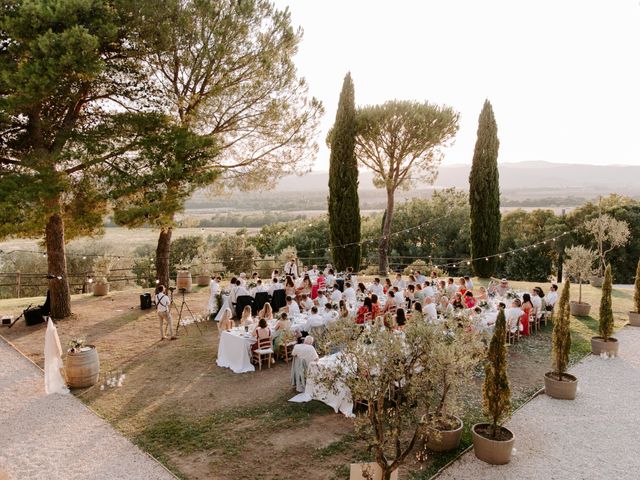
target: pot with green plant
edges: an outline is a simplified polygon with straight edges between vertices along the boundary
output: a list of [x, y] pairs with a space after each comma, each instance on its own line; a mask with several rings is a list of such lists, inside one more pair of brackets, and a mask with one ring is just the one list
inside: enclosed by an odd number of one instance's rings
[[591, 338], [592, 354], [597, 355], [605, 354], [610, 357], [615, 357], [618, 353], [619, 341], [614, 337], [612, 337], [614, 324], [612, 305], [612, 278], [611, 265], [607, 265], [605, 272], [604, 281], [602, 288], [602, 295], [600, 303], [599, 317], [599, 335]]
[[635, 311], [629, 311], [629, 324], [632, 326], [640, 326], [640, 261], [639, 259], [636, 272], [634, 294], [634, 299]]
[[425, 447], [435, 452], [444, 452], [453, 450], [459, 447], [464, 424], [458, 415], [460, 407], [458, 396], [460, 389], [471, 381], [476, 366], [481, 359], [484, 352], [484, 345], [476, 331], [470, 329], [460, 328], [455, 331], [455, 335], [442, 335], [438, 337], [432, 348], [429, 363], [436, 381], [434, 385], [434, 389], [428, 392], [431, 396], [428, 415], [432, 416], [435, 422], [429, 422], [435, 426], [426, 432]]
[[491, 423], [485, 423], [475, 424], [472, 428], [472, 435], [474, 452], [477, 458], [492, 465], [503, 465], [510, 461], [515, 440], [515, 434], [501, 424], [510, 415], [511, 401], [511, 394], [507, 371], [507, 353], [505, 344], [506, 334], [506, 322], [504, 310], [500, 310], [496, 321], [493, 335], [489, 347], [485, 369], [485, 378], [483, 386], [483, 413], [490, 418]]
[[585, 230], [593, 237], [596, 245], [598, 261], [598, 266], [594, 274], [590, 279], [590, 283], [594, 286], [601, 287], [604, 281], [604, 274], [606, 267], [606, 257], [608, 253], [617, 248], [623, 246], [627, 243], [630, 236], [629, 224], [626, 221], [618, 220], [607, 214], [602, 214], [601, 207], [599, 207], [598, 216], [584, 223]]
[[577, 388], [577, 378], [567, 372], [571, 344], [570, 321], [570, 309], [569, 305], [570, 293], [570, 281], [567, 279], [564, 284], [557, 308], [557, 313], [554, 320], [552, 339], [553, 365], [553, 370], [544, 375], [545, 393], [549, 396], [558, 399], [564, 399], [571, 400], [575, 399]]
[[102, 257], [98, 257], [94, 260], [93, 265], [94, 282], [93, 283], [93, 296], [103, 296], [108, 295], [110, 288], [108, 277], [111, 272], [112, 262], [110, 258], [104, 256]]
[[570, 314], [576, 316], [588, 316], [591, 308], [590, 304], [582, 301], [582, 282], [586, 279], [594, 272], [593, 265], [596, 259], [596, 253], [592, 250], [579, 245], [565, 249], [565, 254], [566, 258], [564, 264], [564, 269], [566, 273], [577, 281], [579, 286], [579, 297], [577, 302], [573, 301], [570, 302]]

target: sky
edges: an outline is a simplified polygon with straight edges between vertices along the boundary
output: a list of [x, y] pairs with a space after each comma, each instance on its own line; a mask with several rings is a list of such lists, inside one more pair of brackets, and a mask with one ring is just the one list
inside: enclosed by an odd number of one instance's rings
[[319, 139], [320, 150], [313, 170], [328, 170], [329, 155], [324, 139], [333, 122], [344, 75], [350, 70], [355, 84], [356, 105], [376, 104], [393, 99], [426, 101], [449, 105], [460, 113], [460, 128], [453, 146], [447, 149], [443, 164], [470, 163], [476, 138], [477, 120], [485, 97], [491, 101], [497, 121], [500, 142], [499, 162], [542, 161], [572, 163], [640, 165], [640, 0], [392, 0], [274, 0], [279, 8], [289, 7], [294, 25], [304, 28], [304, 36], [295, 60], [301, 75], [307, 79], [311, 94], [322, 101], [326, 110]]

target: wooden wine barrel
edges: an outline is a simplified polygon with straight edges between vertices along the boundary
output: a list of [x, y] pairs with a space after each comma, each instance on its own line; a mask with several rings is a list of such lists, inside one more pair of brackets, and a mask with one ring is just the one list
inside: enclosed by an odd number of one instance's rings
[[208, 286], [210, 282], [210, 276], [206, 275], [197, 275], [196, 278], [197, 285], [200, 286], [205, 287], [203, 286]]
[[191, 273], [186, 270], [181, 270], [177, 272], [176, 283], [176, 289], [184, 289], [188, 292], [191, 292], [192, 288], [192, 280]]
[[90, 349], [73, 352], [68, 352], [65, 361], [65, 374], [68, 386], [71, 388], [82, 388], [91, 386], [98, 382], [100, 371], [99, 357], [95, 346], [91, 345], [86, 345]]

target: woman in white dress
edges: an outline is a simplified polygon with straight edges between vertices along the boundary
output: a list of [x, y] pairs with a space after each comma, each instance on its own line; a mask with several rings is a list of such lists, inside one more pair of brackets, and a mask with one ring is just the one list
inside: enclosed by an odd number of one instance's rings
[[208, 303], [208, 307], [207, 310], [209, 314], [213, 314], [217, 313], [219, 308], [221, 308], [221, 305], [218, 305], [218, 301], [217, 297], [220, 291], [220, 287], [219, 284], [220, 278], [212, 277], [209, 284], [210, 290], [210, 295]]

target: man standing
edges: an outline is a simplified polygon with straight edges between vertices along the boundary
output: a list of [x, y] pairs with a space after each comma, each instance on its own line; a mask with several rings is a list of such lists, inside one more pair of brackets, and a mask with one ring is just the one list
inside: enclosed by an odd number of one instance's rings
[[174, 336], [173, 329], [172, 318], [170, 310], [171, 299], [164, 293], [165, 289], [164, 285], [159, 285], [157, 288], [156, 298], [157, 310], [159, 321], [161, 340], [168, 338], [164, 334], [164, 321], [166, 320], [167, 323], [169, 336], [170, 340], [174, 340], [177, 338]]
[[297, 267], [297, 263], [295, 257], [292, 257], [289, 262], [286, 263], [284, 267], [285, 275], [291, 276], [293, 279], [297, 278], [298, 274]]

